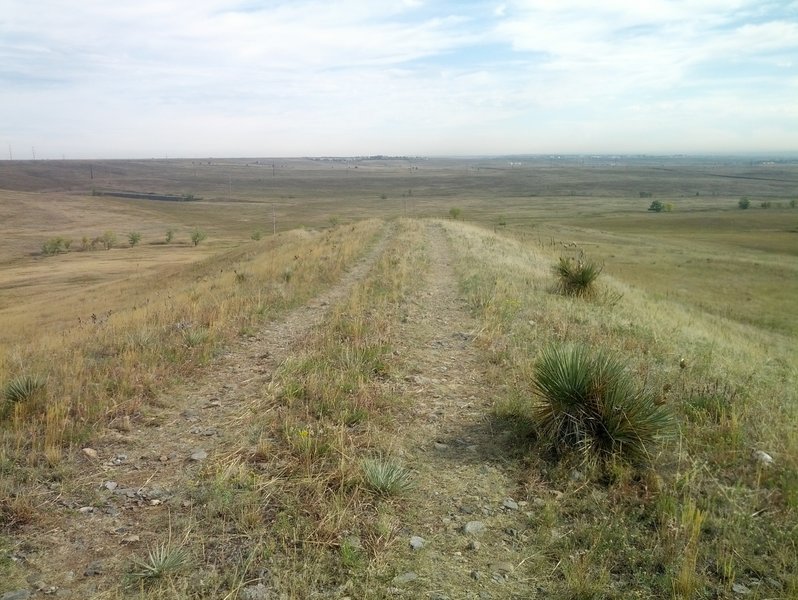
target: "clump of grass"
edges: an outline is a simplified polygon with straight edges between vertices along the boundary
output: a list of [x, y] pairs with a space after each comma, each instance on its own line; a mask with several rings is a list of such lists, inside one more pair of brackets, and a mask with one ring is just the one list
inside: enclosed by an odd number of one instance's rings
[[44, 388], [46, 384], [46, 380], [40, 376], [32, 375], [22, 375], [13, 379], [7, 383], [3, 391], [3, 395], [7, 401], [14, 403], [19, 403], [29, 400], [38, 392]]
[[533, 415], [540, 438], [556, 453], [575, 448], [589, 457], [602, 458], [618, 457], [640, 463], [650, 456], [650, 448], [662, 436], [671, 430], [673, 423], [672, 415], [666, 407], [657, 404], [655, 395], [650, 391], [637, 385], [632, 376], [616, 355], [600, 350], [594, 350], [582, 345], [552, 345], [545, 349], [537, 363], [534, 384], [540, 398]]
[[364, 484], [370, 490], [380, 496], [400, 496], [411, 488], [411, 478], [410, 471], [390, 459], [380, 457], [376, 458], [364, 459], [361, 463]]
[[210, 333], [208, 329], [204, 327], [197, 327], [183, 330], [183, 339], [186, 346], [191, 348], [200, 346], [206, 343], [210, 338]]
[[177, 546], [165, 543], [154, 547], [149, 551], [146, 559], [134, 559], [130, 575], [133, 580], [146, 581], [152, 581], [175, 574], [188, 567], [191, 563], [191, 556], [187, 548], [181, 545]]
[[558, 262], [552, 269], [557, 279], [555, 288], [557, 292], [564, 295], [580, 297], [591, 297], [595, 295], [595, 282], [604, 268], [597, 263], [586, 259], [580, 255], [577, 259], [561, 256]]

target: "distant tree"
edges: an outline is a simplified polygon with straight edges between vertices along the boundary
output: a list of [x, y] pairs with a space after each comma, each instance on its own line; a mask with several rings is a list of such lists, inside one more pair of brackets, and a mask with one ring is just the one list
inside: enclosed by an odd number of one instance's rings
[[792, 208], [796, 208], [796, 203], [797, 203], [796, 199], [791, 199], [789, 202], [789, 206]]
[[195, 229], [191, 235], [191, 240], [194, 246], [197, 246], [201, 242], [206, 239], [207, 236], [205, 232], [199, 229]]
[[174, 238], [175, 232], [173, 229], [168, 229], [165, 236], [165, 242], [168, 244], [172, 242]]
[[136, 246], [141, 240], [141, 234], [138, 232], [129, 232], [128, 237], [129, 243], [131, 247]]
[[449, 214], [450, 216], [453, 220], [457, 220], [459, 217], [461, 213], [461, 209], [459, 208], [454, 207], [449, 210]]
[[653, 200], [647, 210], [653, 212], [658, 212], [656, 213], [662, 212], [666, 209], [666, 205], [659, 200]]
[[769, 201], [764, 201], [760, 203], [760, 206], [763, 208], [770, 208], [772, 205], [773, 204]]
[[749, 208], [750, 206], [750, 199], [747, 197], [743, 197], [739, 200], [738, 205], [739, 208], [744, 210]]
[[116, 244], [117, 238], [115, 233], [111, 231], [106, 231], [99, 239], [100, 242], [106, 250], [109, 250]]

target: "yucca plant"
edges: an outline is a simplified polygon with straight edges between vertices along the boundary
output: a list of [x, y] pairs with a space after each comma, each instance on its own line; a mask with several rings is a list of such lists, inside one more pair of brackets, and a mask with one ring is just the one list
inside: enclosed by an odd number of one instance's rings
[[576, 259], [562, 256], [552, 269], [557, 279], [556, 286], [557, 292], [566, 295], [580, 297], [588, 297], [595, 295], [595, 288], [594, 283], [601, 273], [604, 267], [592, 261], [586, 260], [582, 254]]
[[363, 460], [361, 464], [363, 475], [363, 480], [366, 487], [375, 493], [382, 496], [393, 496], [400, 495], [408, 490], [411, 485], [410, 471], [389, 459], [380, 457]]
[[155, 580], [171, 574], [175, 574], [189, 566], [191, 562], [190, 552], [183, 546], [174, 546], [165, 543], [156, 546], [149, 551], [146, 559], [133, 559], [133, 568], [130, 574], [131, 578], [138, 580]]
[[657, 405], [654, 393], [636, 384], [631, 374], [616, 355], [599, 349], [592, 349], [582, 345], [553, 345], [544, 350], [537, 363], [534, 384], [540, 398], [533, 413], [540, 439], [558, 453], [572, 448], [582, 452], [588, 457], [603, 459], [619, 456], [632, 462], [643, 462], [649, 457], [652, 445], [661, 437], [671, 432], [674, 422], [668, 407]]
[[6, 384], [3, 393], [6, 400], [13, 403], [17, 403], [29, 400], [39, 391], [43, 389], [46, 384], [46, 380], [40, 376], [32, 375], [23, 375], [15, 378]]

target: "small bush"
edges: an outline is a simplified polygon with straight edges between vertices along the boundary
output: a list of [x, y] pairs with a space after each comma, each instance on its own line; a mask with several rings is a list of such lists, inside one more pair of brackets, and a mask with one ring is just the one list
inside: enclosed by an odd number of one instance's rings
[[657, 212], [657, 213], [665, 211], [665, 205], [662, 201], [658, 200], [653, 200], [647, 210], [653, 212]]
[[138, 232], [133, 231], [135, 232], [130, 232], [128, 235], [128, 240], [131, 247], [136, 246], [141, 240], [141, 234]]
[[373, 492], [382, 496], [393, 496], [400, 495], [408, 490], [411, 484], [410, 473], [407, 469], [390, 460], [383, 458], [364, 459], [361, 464], [365, 486]]
[[110, 250], [116, 244], [117, 238], [115, 234], [111, 231], [106, 231], [99, 239], [100, 242], [106, 250]]
[[178, 572], [188, 567], [191, 563], [191, 557], [187, 549], [182, 546], [171, 546], [167, 544], [162, 544], [150, 550], [146, 559], [134, 559], [133, 568], [130, 574], [134, 580], [155, 580]]
[[457, 220], [461, 214], [461, 209], [459, 208], [454, 207], [449, 210], [449, 214], [450, 216], [453, 220]]
[[789, 202], [789, 207], [792, 208], [796, 208], [797, 203], [796, 199], [791, 199]]
[[41, 253], [46, 256], [51, 256], [59, 253], [65, 250], [65, 240], [61, 237], [55, 237], [49, 239], [43, 243]]
[[261, 240], [262, 236], [262, 232], [259, 230], [255, 230], [251, 235], [251, 239], [255, 241], [257, 241]]
[[750, 206], [750, 199], [747, 197], [743, 197], [739, 200], [738, 205], [739, 208], [744, 210], [749, 208]]
[[649, 457], [650, 447], [662, 436], [670, 432], [673, 425], [672, 415], [666, 407], [657, 404], [655, 394], [637, 385], [629, 372], [615, 355], [601, 350], [594, 350], [582, 345], [557, 345], [546, 348], [537, 362], [534, 384], [540, 399], [532, 413], [540, 439], [557, 453], [575, 448], [589, 458], [605, 459], [618, 456], [636, 463]]
[[207, 236], [205, 232], [196, 228], [191, 235], [191, 240], [193, 245], [196, 246], [204, 240], [205, 240]]
[[771, 208], [772, 204], [771, 201], [762, 201], [760, 204], [761, 208], [766, 208], [764, 209]]
[[168, 244], [172, 242], [174, 238], [175, 232], [173, 229], [169, 229], [166, 231], [165, 240], [166, 244]]
[[7, 383], [3, 391], [3, 395], [7, 401], [14, 403], [30, 400], [36, 393], [44, 388], [46, 384], [46, 380], [42, 377], [30, 375], [19, 376]]
[[595, 288], [594, 283], [601, 273], [603, 267], [592, 261], [585, 260], [582, 255], [577, 259], [566, 257], [560, 257], [559, 262], [552, 268], [557, 279], [556, 288], [557, 292], [566, 295], [580, 297], [587, 297], [595, 295]]

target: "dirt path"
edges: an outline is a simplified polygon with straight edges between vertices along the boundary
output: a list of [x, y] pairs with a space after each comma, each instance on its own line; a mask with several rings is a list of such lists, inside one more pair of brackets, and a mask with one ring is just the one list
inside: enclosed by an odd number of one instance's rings
[[35, 529], [41, 533], [27, 535], [14, 556], [25, 565], [31, 590], [71, 598], [93, 598], [116, 589], [132, 554], [146, 554], [145, 549], [163, 540], [172, 515], [179, 512], [190, 513], [193, 505], [183, 494], [205, 462], [241, 447], [245, 421], [252, 403], [261, 397], [275, 370], [291, 354], [313, 328], [319, 324], [331, 306], [345, 298], [353, 286], [369, 272], [394, 232], [388, 227], [376, 245], [340, 281], [314, 299], [277, 320], [266, 324], [253, 336], [236, 344], [211, 364], [197, 381], [172, 391], [158, 400], [161, 405], [142, 422], [121, 423], [92, 445], [97, 457], [80, 454], [85, 476], [51, 487], [60, 491]]
[[[400, 351], [413, 372], [405, 377], [403, 393], [411, 399], [412, 411], [404, 418], [400, 431], [406, 462], [416, 471], [415, 486], [407, 516], [400, 567], [388, 593], [413, 598], [458, 599], [527, 598], [535, 594], [524, 574], [527, 557], [522, 554], [530, 508], [525, 500], [518, 497], [512, 465], [502, 459], [505, 452], [497, 441], [500, 432], [493, 431], [489, 420], [493, 397], [484, 380], [484, 361], [474, 344], [476, 325], [459, 294], [451, 262], [450, 249], [440, 226], [427, 225], [427, 240], [430, 263], [430, 276], [410, 306]], [[410, 546], [411, 535], [423, 538], [423, 547], [414, 551]]]

